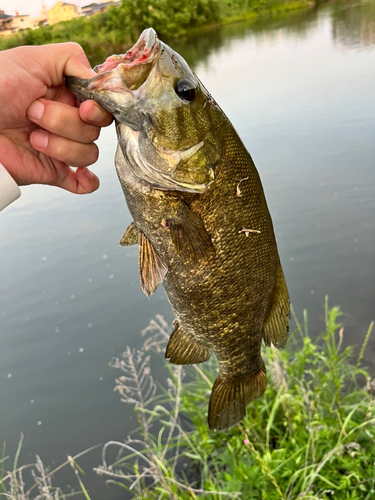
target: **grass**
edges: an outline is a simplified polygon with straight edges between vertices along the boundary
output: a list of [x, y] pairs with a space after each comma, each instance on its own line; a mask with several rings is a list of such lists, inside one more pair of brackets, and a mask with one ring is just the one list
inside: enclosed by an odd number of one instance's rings
[[[62, 500], [79, 495], [83, 494], [86, 500], [91, 500], [85, 487], [80, 477], [80, 473], [84, 473], [77, 463], [76, 460], [83, 455], [91, 451], [99, 446], [94, 446], [80, 453], [73, 457], [68, 456], [67, 460], [62, 464], [51, 471], [43, 463], [38, 455], [34, 463], [19, 466], [18, 462], [23, 442], [23, 435], [21, 435], [13, 462], [11, 471], [6, 470], [6, 465], [11, 457], [5, 455], [6, 449], [6, 444], [3, 445], [2, 456], [0, 460], [0, 500]], [[80, 487], [80, 491], [64, 494], [60, 488], [52, 485], [52, 476], [61, 469], [68, 465], [72, 467], [76, 476]], [[27, 488], [24, 477], [25, 473], [30, 473], [33, 480], [33, 484]]]
[[[268, 386], [263, 397], [249, 405], [246, 417], [241, 424], [228, 432], [216, 433], [208, 430], [206, 419], [208, 399], [218, 368], [214, 355], [206, 364], [187, 367], [165, 365], [169, 371], [163, 386], [156, 383], [152, 376], [150, 361], [164, 351], [171, 330], [162, 317], [157, 316], [143, 332], [146, 337], [143, 348], [137, 351], [127, 348], [121, 358], [112, 360], [111, 365], [119, 372], [115, 388], [123, 402], [133, 406], [139, 426], [125, 442], [110, 441], [103, 447], [102, 464], [94, 470], [110, 484], [131, 491], [135, 499], [175, 500], [200, 499], [214, 500], [237, 498], [248, 500], [369, 500], [375, 498], [375, 386], [361, 362], [373, 327], [371, 323], [357, 359], [353, 357], [353, 347], [344, 347], [344, 330], [340, 321], [342, 314], [338, 307], [329, 308], [327, 299], [325, 309], [325, 330], [315, 341], [309, 336], [307, 312], [301, 323], [293, 313], [296, 329], [291, 335], [285, 350], [265, 349], [263, 354], [268, 372]], [[4, 450], [0, 471], [0, 499], [30, 500], [31, 491], [22, 494], [20, 474], [23, 468], [18, 467], [19, 444], [11, 473], [4, 470]], [[47, 493], [38, 493], [37, 500], [66, 498], [61, 491], [52, 488], [49, 475], [37, 458], [36, 490], [47, 484]], [[74, 457], [67, 460], [74, 469], [84, 498], [90, 500], [90, 493], [83, 484]], [[117, 460], [110, 465], [107, 461], [108, 450], [114, 447], [118, 450]]]
[[[134, 353], [128, 349], [121, 359], [113, 360], [112, 365], [121, 372], [116, 387], [124, 402], [133, 405], [139, 422], [138, 433], [124, 443], [110, 442], [103, 448], [103, 463], [96, 471], [110, 478], [111, 482], [129, 488], [137, 499], [189, 499], [194, 498], [211, 499], [230, 498], [280, 500], [324, 499], [347, 500], [369, 500], [375, 497], [375, 401], [369, 392], [370, 379], [361, 362], [373, 325], [369, 329], [357, 360], [353, 360], [353, 347], [343, 347], [343, 328], [340, 321], [342, 315], [338, 307], [329, 308], [327, 300], [325, 307], [325, 330], [317, 340], [310, 338], [306, 311], [302, 323], [294, 316], [296, 327], [285, 350], [267, 349], [264, 353], [268, 375], [268, 386], [263, 397], [248, 406], [247, 416], [242, 423], [227, 433], [215, 433], [208, 430], [206, 420], [208, 397], [219, 366], [214, 358], [204, 365], [181, 368], [170, 366], [166, 389], [158, 390], [151, 376], [149, 349], [163, 352], [170, 330], [160, 316], [145, 331], [151, 334], [142, 350]], [[113, 464], [107, 465], [106, 452], [112, 445], [119, 448], [119, 459]]]

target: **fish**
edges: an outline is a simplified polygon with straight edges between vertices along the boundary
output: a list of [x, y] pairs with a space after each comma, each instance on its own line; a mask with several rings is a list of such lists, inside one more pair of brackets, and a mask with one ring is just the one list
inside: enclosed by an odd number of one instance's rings
[[219, 361], [219, 372], [213, 385], [208, 407], [208, 425], [211, 430], [226, 431], [243, 420], [249, 403], [263, 395], [267, 382], [265, 365], [261, 355], [262, 340], [267, 346], [284, 347], [288, 336], [289, 296], [277, 248], [272, 222], [259, 175], [251, 157], [231, 123], [215, 100], [181, 56], [160, 40], [153, 28], [148, 28], [125, 54], [111, 56], [94, 70], [98, 74], [88, 81], [69, 76], [66, 80], [67, 88], [81, 101], [91, 98], [114, 115], [118, 141], [115, 157], [115, 167], [133, 220], [119, 242], [123, 246], [139, 244], [139, 273], [142, 290], [149, 298], [162, 283], [175, 317], [165, 356], [172, 364], [185, 365], [205, 362], [214, 353]]

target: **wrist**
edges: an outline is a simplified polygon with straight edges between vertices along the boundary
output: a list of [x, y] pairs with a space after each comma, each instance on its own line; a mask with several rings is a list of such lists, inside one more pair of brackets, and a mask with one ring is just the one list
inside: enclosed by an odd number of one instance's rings
[[11, 203], [20, 197], [21, 192], [17, 184], [9, 173], [0, 162], [0, 211], [2, 210]]

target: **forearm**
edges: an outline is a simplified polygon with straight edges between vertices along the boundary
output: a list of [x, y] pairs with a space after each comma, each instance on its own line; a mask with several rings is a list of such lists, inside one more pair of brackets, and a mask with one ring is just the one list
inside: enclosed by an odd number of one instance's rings
[[20, 197], [21, 192], [18, 186], [14, 180], [8, 172], [0, 162], [0, 211], [7, 207], [11, 203]]

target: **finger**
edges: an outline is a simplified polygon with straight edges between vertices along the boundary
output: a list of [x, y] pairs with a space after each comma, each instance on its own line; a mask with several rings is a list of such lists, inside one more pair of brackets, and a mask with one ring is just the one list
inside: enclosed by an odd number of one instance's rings
[[58, 102], [45, 99], [40, 99], [33, 102], [27, 110], [27, 115], [30, 120], [38, 125], [42, 128], [56, 135], [81, 143], [88, 144], [98, 139], [100, 132], [100, 127], [86, 123], [81, 119], [78, 108], [74, 107]]
[[59, 187], [76, 194], [86, 194], [91, 193], [98, 189], [100, 183], [97, 176], [87, 168], [78, 168], [74, 170], [64, 163], [53, 159], [53, 163], [55, 168], [55, 179], [48, 184], [50, 184]]
[[59, 136], [42, 129], [37, 129], [30, 134], [30, 144], [34, 149], [69, 165], [76, 167], [84, 167], [92, 164], [96, 162], [98, 158], [98, 149], [95, 143], [85, 144]]
[[92, 69], [85, 53], [82, 47], [78, 43], [72, 42], [68, 42], [63, 44], [63, 54], [67, 59], [59, 61], [61, 68], [64, 62], [64, 65], [61, 73], [65, 76], [71, 75], [76, 76], [80, 78], [86, 79], [91, 78], [97, 74], [92, 70]]
[[48, 100], [61, 102], [67, 104], [71, 106], [77, 107], [77, 102], [75, 96], [66, 88], [64, 84], [53, 87], [49, 87], [43, 97]]
[[80, 105], [79, 110], [79, 114], [82, 120], [85, 122], [100, 126], [101, 127], [105, 127], [111, 124], [113, 120], [113, 116], [108, 112], [99, 106], [95, 101], [91, 100], [87, 100]]
[[71, 75], [84, 79], [88, 79], [95, 76], [95, 72], [91, 69], [90, 64], [82, 48], [79, 44], [72, 42], [68, 42], [66, 43], [62, 43], [38, 47], [39, 51], [37, 54], [40, 58], [41, 51], [43, 51], [43, 67], [47, 69], [47, 74], [44, 75], [48, 78], [46, 82], [48, 87], [61, 85], [64, 76]]

